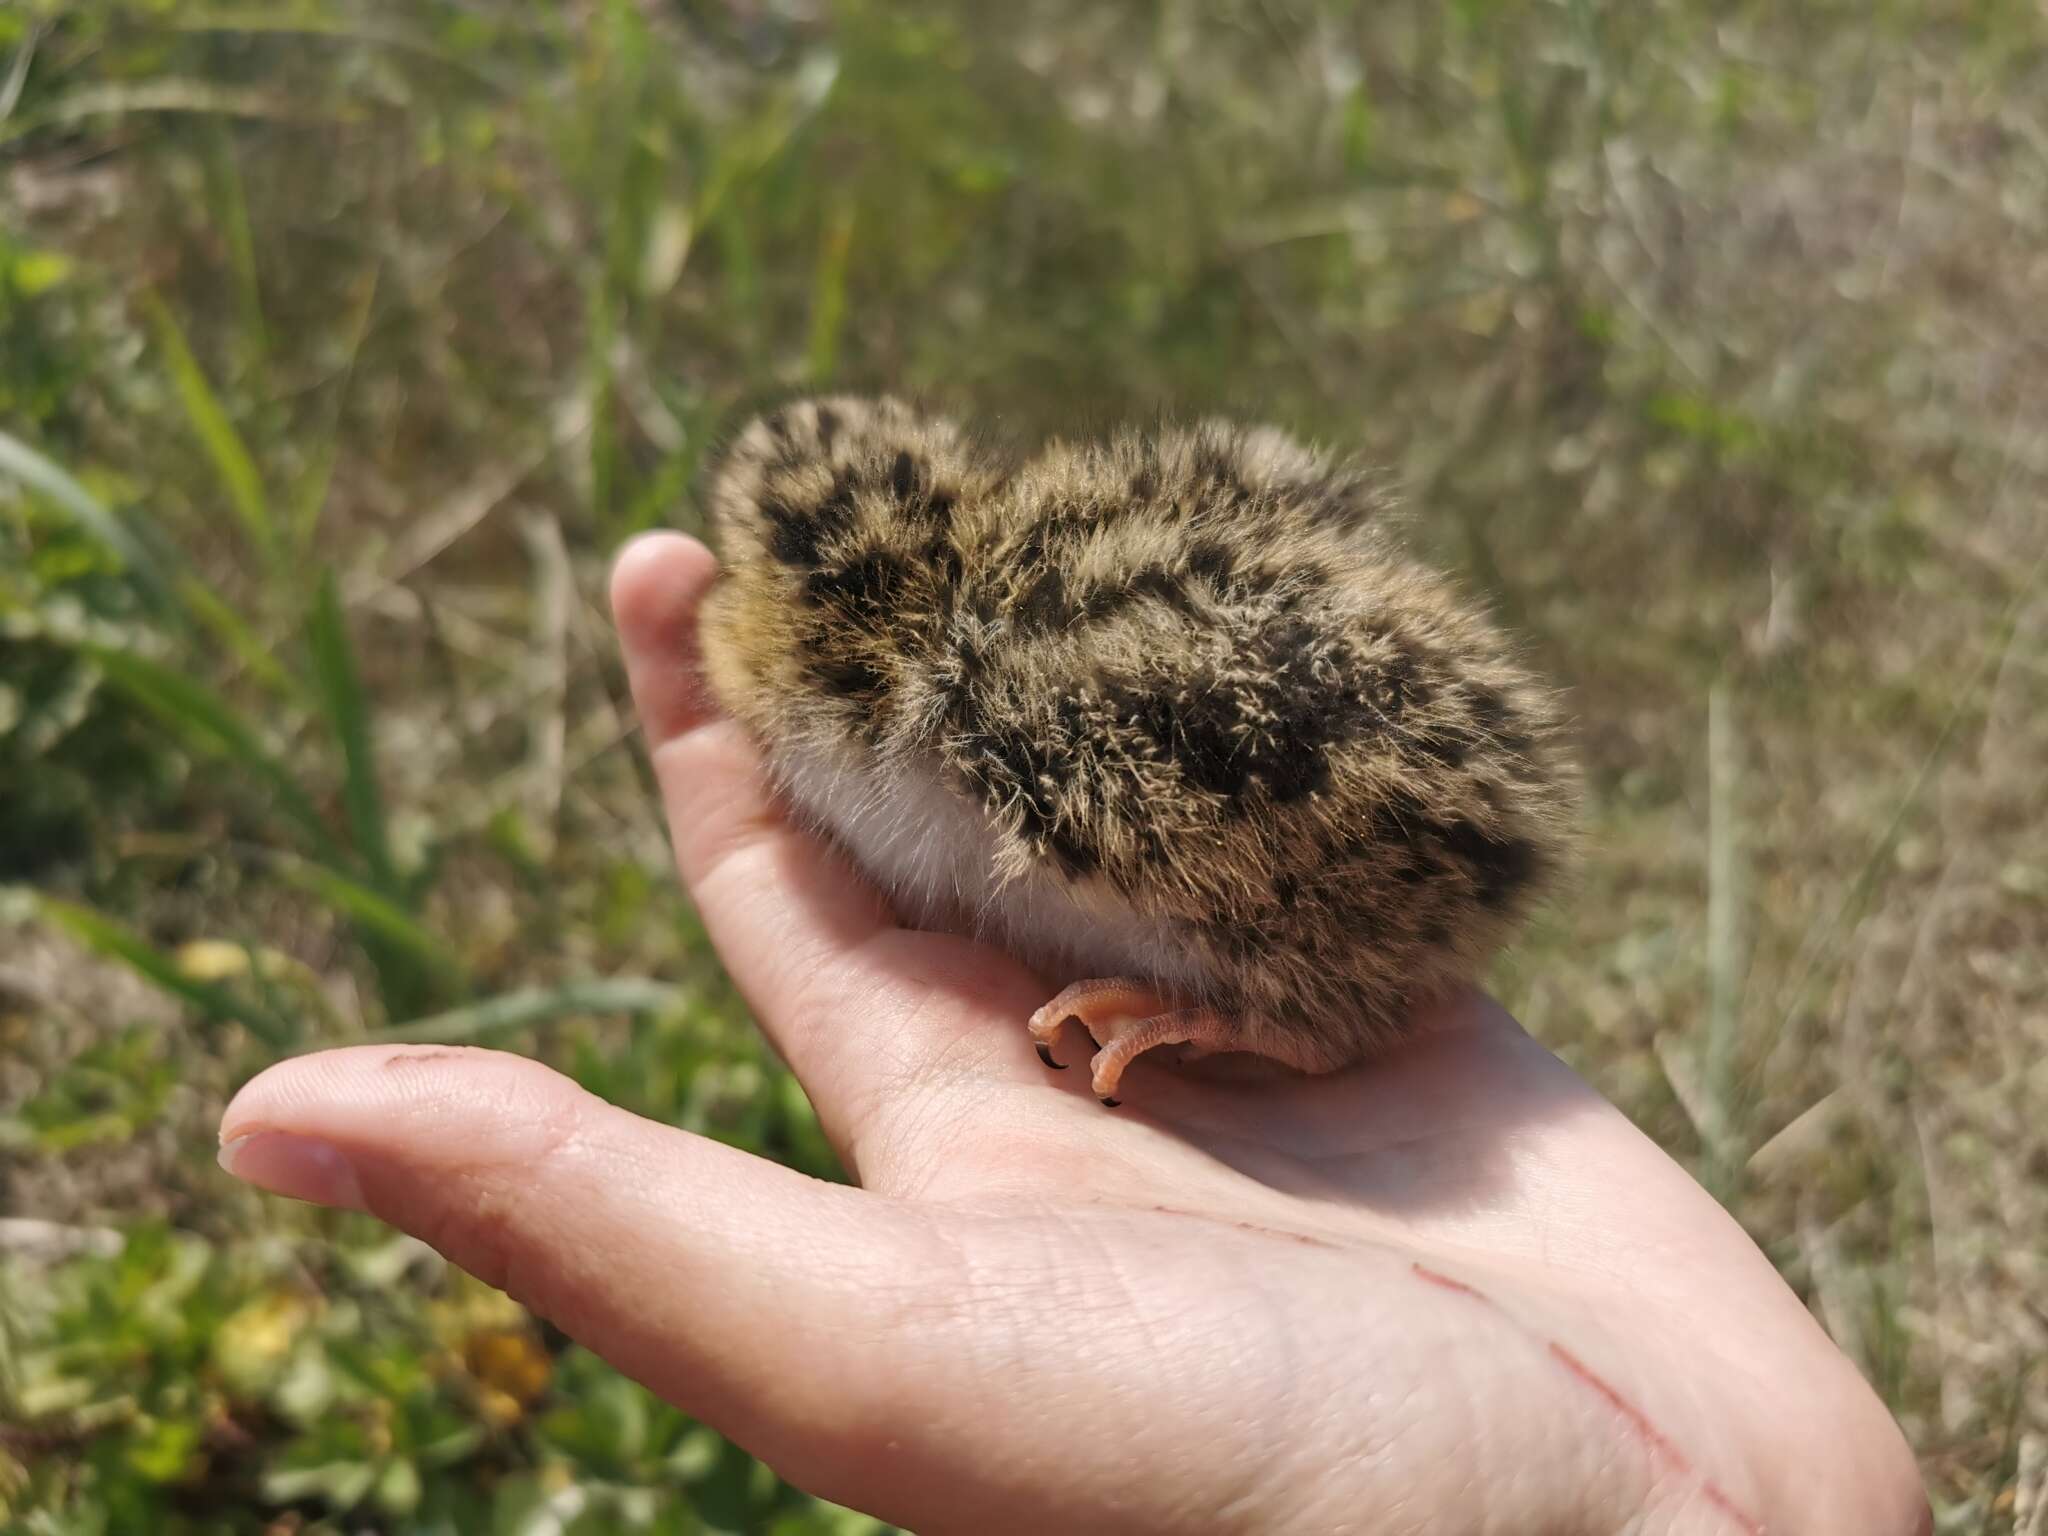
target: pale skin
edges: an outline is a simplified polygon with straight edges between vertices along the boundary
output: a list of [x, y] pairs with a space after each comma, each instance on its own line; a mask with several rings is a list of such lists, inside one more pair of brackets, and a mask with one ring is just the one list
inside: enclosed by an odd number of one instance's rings
[[1780, 1533], [1909, 1536], [1932, 1529], [1912, 1458], [1883, 1408], [1742, 1231], [1684, 1172], [1493, 1004], [1474, 995], [1443, 1006], [1408, 1045], [1370, 1067], [1329, 1076], [1203, 1081], [1147, 1056], [1124, 1073], [1119, 1110], [1099, 1106], [1085, 1072], [1047, 1073], [1023, 1024], [1055, 989], [988, 948], [908, 930], [828, 848], [792, 829], [765, 795], [754, 751], [710, 706], [696, 672], [695, 612], [714, 565], [694, 540], [658, 534], [631, 545], [614, 571], [613, 604], [684, 882], [763, 1028], [802, 1081], [857, 1187], [833, 1186], [609, 1107], [535, 1062], [485, 1050], [379, 1046], [332, 1051], [271, 1067], [238, 1094], [223, 1121], [224, 1162], [261, 1188], [365, 1210], [433, 1245], [813, 1492], [922, 1532]]

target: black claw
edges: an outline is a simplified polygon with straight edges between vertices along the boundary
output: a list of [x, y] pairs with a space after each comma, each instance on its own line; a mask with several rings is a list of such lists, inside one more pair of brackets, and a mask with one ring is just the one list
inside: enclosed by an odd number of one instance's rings
[[1114, 1108], [1119, 1106], [1121, 1101], [1115, 1098], [1107, 1097], [1101, 1097], [1100, 1102], [1106, 1107]]
[[1066, 1070], [1065, 1066], [1054, 1059], [1048, 1046], [1044, 1043], [1034, 1042], [1037, 1053], [1044, 1064], [1054, 1070]]

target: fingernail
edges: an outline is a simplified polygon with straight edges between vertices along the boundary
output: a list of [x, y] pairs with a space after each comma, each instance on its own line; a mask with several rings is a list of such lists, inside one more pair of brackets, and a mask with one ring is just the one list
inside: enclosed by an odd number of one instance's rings
[[279, 1132], [253, 1132], [222, 1143], [217, 1157], [222, 1168], [236, 1178], [270, 1192], [324, 1206], [357, 1210], [364, 1209], [362, 1193], [354, 1170], [343, 1155], [328, 1143]]

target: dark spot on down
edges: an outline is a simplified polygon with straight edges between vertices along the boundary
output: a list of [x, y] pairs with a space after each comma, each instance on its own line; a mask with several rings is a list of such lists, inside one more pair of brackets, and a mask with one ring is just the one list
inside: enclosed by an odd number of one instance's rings
[[1457, 726], [1446, 723], [1438, 723], [1425, 730], [1416, 732], [1408, 738], [1408, 745], [1417, 753], [1450, 768], [1463, 767], [1474, 741], [1469, 734]]
[[812, 604], [829, 607], [872, 628], [885, 615], [902, 589], [909, 570], [903, 559], [887, 551], [877, 549], [866, 552], [843, 566], [815, 572], [805, 583], [805, 598]]
[[1318, 479], [1298, 482], [1286, 486], [1284, 493], [1289, 499], [1305, 506], [1310, 520], [1324, 525], [1348, 530], [1365, 522], [1372, 511], [1370, 501], [1357, 485], [1335, 476], [1326, 476]]
[[1020, 624], [1025, 604], [1050, 602], [1055, 585], [1059, 594], [1057, 623], [1070, 624], [1077, 620], [1094, 623], [1116, 616], [1140, 598], [1152, 598], [1187, 616], [1200, 611], [1184, 579], [1171, 568], [1156, 564], [1145, 566], [1121, 581], [1096, 585], [1077, 596], [1067, 592], [1056, 572], [1047, 572], [1054, 580], [1043, 579], [1034, 585], [1020, 609]]
[[[1289, 581], [1287, 574], [1276, 567], [1256, 566], [1249, 569], [1240, 569], [1235, 572], [1231, 587], [1231, 595], [1238, 600], [1269, 597]], [[1288, 594], [1282, 601], [1282, 607], [1298, 611], [1302, 594], [1296, 591]]]
[[1129, 583], [1096, 586], [1080, 599], [1076, 609], [1076, 616], [1081, 620], [1092, 623], [1108, 619], [1128, 607], [1137, 595]]
[[1315, 630], [1303, 620], [1284, 617], [1268, 624], [1247, 645], [1241, 670], [1225, 677], [1207, 669], [1188, 675], [1105, 681], [1105, 698], [1120, 717], [1144, 731], [1161, 757], [1176, 764], [1190, 784], [1233, 801], [1243, 801], [1256, 785], [1273, 803], [1288, 804], [1322, 789], [1329, 779], [1328, 748], [1360, 727], [1360, 709], [1347, 683], [1351, 655], [1341, 646], [1319, 644]]
[[1069, 822], [1057, 821], [1045, 835], [1045, 846], [1069, 876], [1083, 876], [1093, 872], [1100, 866], [1100, 856], [1094, 848], [1082, 839]]
[[1020, 813], [1020, 834], [1071, 878], [1092, 874], [1102, 866], [1102, 851], [1059, 803], [1059, 791], [1073, 770], [1073, 748], [1087, 733], [1087, 708], [1076, 694], [1059, 699], [1053, 719], [1028, 728], [1008, 724], [965, 734], [959, 766], [969, 785], [980, 793], [990, 810], [999, 813], [1013, 807]]
[[993, 625], [999, 617], [998, 606], [994, 595], [985, 583], [975, 583], [966, 588], [968, 610], [978, 624], [985, 626]]
[[1488, 732], [1499, 730], [1508, 721], [1509, 713], [1507, 703], [1496, 690], [1482, 685], [1468, 688], [1469, 707], [1474, 722]]
[[1409, 705], [1426, 703], [1429, 695], [1417, 678], [1417, 664], [1412, 653], [1404, 648], [1398, 650], [1390, 659], [1369, 667], [1363, 695], [1387, 725], [1398, 722]]
[[921, 559], [939, 576], [944, 587], [950, 589], [958, 585], [964, 570], [963, 559], [957, 547], [947, 538], [937, 537], [927, 542], [920, 551]]
[[971, 682], [980, 678], [984, 673], [986, 666], [986, 658], [978, 643], [964, 634], [953, 637], [950, 648], [954, 669], [963, 680]]
[[1161, 602], [1173, 610], [1185, 614], [1194, 612], [1196, 605], [1185, 581], [1167, 566], [1154, 564], [1142, 568], [1129, 579], [1123, 591], [1126, 596], [1150, 598]]
[[915, 516], [939, 531], [950, 525], [957, 498], [956, 492], [934, 484], [930, 466], [908, 449], [897, 451], [888, 466], [887, 480], [889, 492], [901, 512], [907, 516]]
[[992, 811], [1014, 804], [1021, 810], [1023, 835], [1043, 847], [1059, 819], [1053, 792], [1057, 780], [1054, 759], [1047, 745], [1032, 734], [1018, 728], [999, 728], [976, 733], [964, 743], [964, 770], [982, 791]]
[[1403, 885], [1416, 885], [1424, 882], [1440, 871], [1441, 867], [1434, 858], [1419, 851], [1395, 872], [1395, 879]]
[[820, 559], [820, 546], [828, 531], [822, 520], [814, 515], [805, 515], [781, 500], [771, 499], [763, 501], [761, 509], [770, 526], [769, 547], [775, 558], [786, 565], [815, 566]]
[[1514, 754], [1525, 755], [1533, 749], [1533, 740], [1523, 728], [1518, 717], [1499, 692], [1489, 687], [1477, 686], [1469, 690], [1469, 705], [1472, 719], [1480, 731], [1492, 737], [1501, 748]]
[[1385, 793], [1373, 811], [1368, 835], [1355, 850], [1371, 855], [1374, 851], [1373, 844], [1400, 843], [1414, 844], [1431, 824], [1424, 803], [1410, 791], [1398, 788]]
[[1228, 546], [1219, 541], [1207, 540], [1197, 543], [1190, 549], [1188, 563], [1189, 572], [1218, 588], [1228, 584], [1235, 567], [1235, 559]]
[[829, 455], [840, 427], [840, 419], [837, 412], [829, 407], [820, 405], [816, 411], [816, 427], [820, 448]]
[[819, 507], [819, 514], [840, 528], [849, 525], [853, 516], [855, 488], [854, 478], [851, 472], [842, 470], [835, 474], [832, 490]]
[[787, 565], [812, 568], [820, 563], [823, 544], [845, 532], [852, 524], [854, 512], [852, 482], [842, 471], [826, 498], [811, 505], [792, 499], [783, 492], [763, 492], [759, 502], [760, 513], [769, 526], [769, 549], [776, 559]]
[[1014, 621], [1021, 630], [1038, 631], [1063, 627], [1072, 617], [1064, 579], [1057, 567], [1047, 567], [1018, 601], [1014, 614]]
[[917, 462], [907, 450], [897, 452], [890, 473], [890, 485], [892, 491], [899, 501], [908, 501], [918, 489], [919, 478]]
[[868, 662], [859, 658], [846, 658], [832, 661], [820, 660], [812, 662], [807, 670], [828, 691], [840, 696], [867, 702], [875, 701], [888, 691], [888, 680], [881, 671]]
[[1501, 907], [1530, 882], [1538, 871], [1539, 855], [1533, 846], [1517, 837], [1497, 838], [1471, 821], [1432, 824], [1430, 831], [1442, 847], [1468, 867], [1478, 899], [1489, 908]]
[[1223, 447], [1207, 445], [1198, 450], [1194, 466], [1196, 474], [1212, 492], [1219, 492], [1229, 505], [1239, 505], [1251, 499], [1252, 493], [1239, 475], [1232, 455]]

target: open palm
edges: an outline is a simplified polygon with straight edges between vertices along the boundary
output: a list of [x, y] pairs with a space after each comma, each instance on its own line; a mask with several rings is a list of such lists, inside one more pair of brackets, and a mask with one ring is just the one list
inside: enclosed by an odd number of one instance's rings
[[364, 1047], [288, 1062], [245, 1087], [222, 1124], [232, 1171], [280, 1192], [365, 1208], [428, 1241], [811, 1490], [923, 1531], [1794, 1532], [1910, 1533], [1930, 1526], [1911, 1460], [1884, 1411], [1734, 1222], [1624, 1118], [1484, 998], [1460, 999], [1388, 1060], [1328, 1078], [1196, 1079], [1141, 1061], [1116, 1111], [1098, 1105], [1081, 1073], [1048, 1074], [1022, 1028], [1048, 985], [981, 945], [906, 930], [836, 856], [780, 819], [744, 737], [710, 711], [695, 674], [694, 613], [713, 567], [701, 545], [667, 534], [629, 548], [614, 577], [614, 605], [684, 877], [726, 962], [861, 1187], [832, 1186], [611, 1108], [533, 1062], [485, 1051]]

